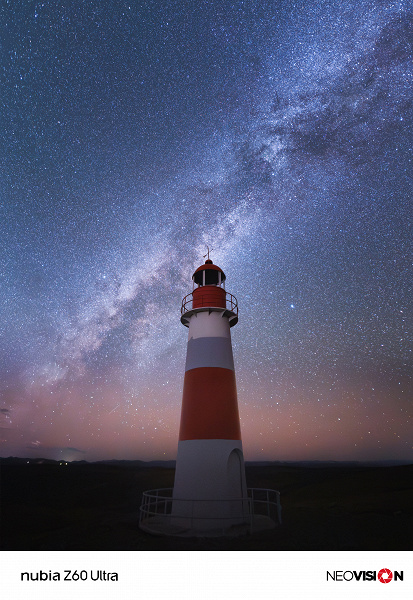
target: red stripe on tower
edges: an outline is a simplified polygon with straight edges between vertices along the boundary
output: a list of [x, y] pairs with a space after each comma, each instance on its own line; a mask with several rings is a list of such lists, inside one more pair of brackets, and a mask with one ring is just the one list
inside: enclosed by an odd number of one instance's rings
[[241, 440], [241, 435], [238, 410], [236, 388], [234, 371], [228, 369], [216, 367], [200, 367], [186, 372], [184, 384], [179, 440], [208, 439], [218, 439]]

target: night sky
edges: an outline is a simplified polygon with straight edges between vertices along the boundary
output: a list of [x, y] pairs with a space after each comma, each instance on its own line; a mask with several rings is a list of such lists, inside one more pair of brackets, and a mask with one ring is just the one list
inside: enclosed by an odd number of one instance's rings
[[226, 272], [226, 289], [239, 299], [239, 322], [232, 335], [245, 460], [412, 460], [412, 279], [413, 3], [401, 1], [226, 0], [51, 1], [4, 0], [1, 10], [0, 386], [0, 455], [76, 460], [176, 458], [187, 336], [180, 322], [180, 299], [192, 290], [191, 276], [210, 246], [212, 260]]

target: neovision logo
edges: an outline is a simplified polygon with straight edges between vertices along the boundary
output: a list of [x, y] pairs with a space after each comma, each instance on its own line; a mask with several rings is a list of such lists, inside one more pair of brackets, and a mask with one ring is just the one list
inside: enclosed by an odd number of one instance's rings
[[343, 571], [327, 571], [327, 581], [378, 581], [385, 584], [392, 582], [403, 581], [404, 574], [403, 571], [396, 571], [392, 572], [389, 568], [383, 568], [378, 571], [349, 571], [351, 570]]

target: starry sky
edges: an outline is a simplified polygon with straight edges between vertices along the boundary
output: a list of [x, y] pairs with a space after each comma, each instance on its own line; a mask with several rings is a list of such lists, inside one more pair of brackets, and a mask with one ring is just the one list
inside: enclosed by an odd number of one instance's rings
[[226, 272], [226, 289], [239, 299], [239, 321], [232, 335], [245, 460], [412, 460], [412, 266], [411, 243], [412, 190], [413, 2], [377, 0], [142, 0], [126, 2], [118, 0], [6, 0], [1, 4], [0, 184], [0, 455], [77, 460], [126, 459], [172, 459], [176, 457], [187, 335], [180, 321], [181, 298], [192, 290], [191, 276], [210, 246], [212, 260]]

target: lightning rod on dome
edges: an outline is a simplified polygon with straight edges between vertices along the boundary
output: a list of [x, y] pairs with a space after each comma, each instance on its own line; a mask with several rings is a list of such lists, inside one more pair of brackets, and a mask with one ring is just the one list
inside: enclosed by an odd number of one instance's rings
[[202, 257], [205, 258], [207, 257], [208, 262], [210, 259], [210, 252], [211, 252], [215, 249], [211, 248], [211, 250], [208, 245], [207, 247], [207, 254]]

